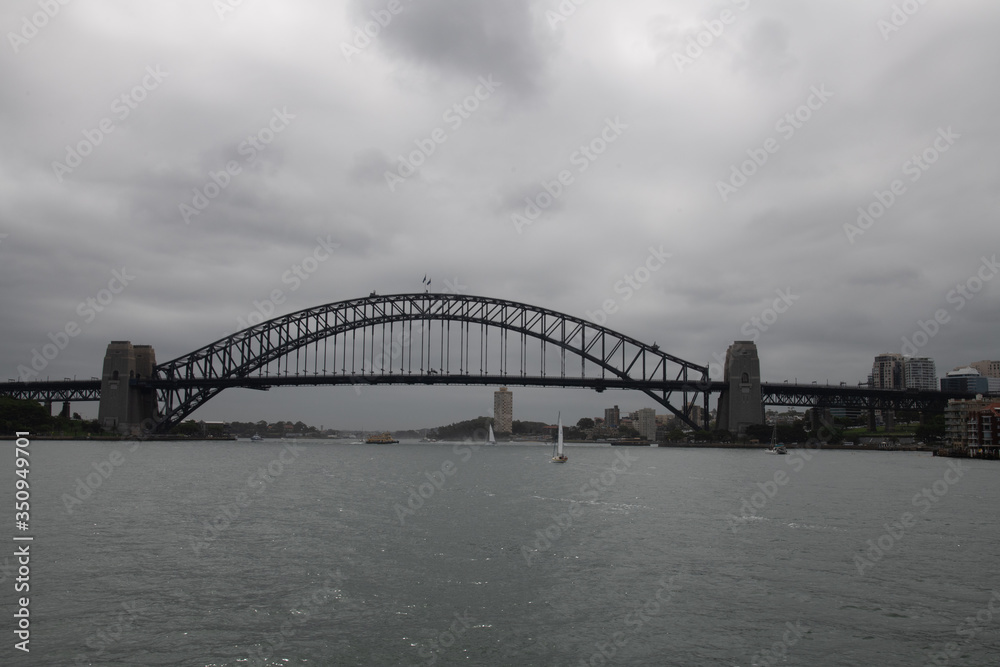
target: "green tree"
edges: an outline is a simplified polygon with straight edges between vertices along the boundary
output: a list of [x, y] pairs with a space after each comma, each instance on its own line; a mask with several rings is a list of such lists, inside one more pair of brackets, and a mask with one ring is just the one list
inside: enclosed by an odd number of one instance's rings
[[45, 435], [54, 434], [74, 436], [99, 432], [100, 428], [96, 420], [82, 420], [77, 413], [73, 419], [51, 416], [48, 409], [36, 401], [15, 399], [8, 397], [0, 397], [0, 432], [12, 437], [16, 431], [27, 431], [34, 435]]
[[764, 442], [770, 442], [771, 436], [772, 436], [773, 426], [765, 424], [753, 424], [747, 426], [745, 432], [748, 439], [756, 439], [763, 443]]
[[173, 428], [172, 432], [178, 435], [183, 435], [194, 436], [201, 435], [202, 431], [201, 425], [196, 420], [187, 420]]
[[547, 425], [543, 422], [522, 421], [514, 420], [512, 423], [512, 433], [518, 435], [526, 435], [541, 434], [544, 432], [543, 427]]
[[435, 430], [437, 433], [437, 438], [444, 440], [463, 440], [467, 438], [482, 440], [486, 439], [489, 425], [492, 421], [492, 418], [482, 416], [475, 419], [455, 423], [439, 427]]
[[579, 419], [576, 425], [576, 428], [583, 431], [593, 429], [595, 426], [595, 422], [593, 419], [584, 417], [584, 418]]
[[636, 438], [640, 437], [639, 432], [634, 428], [626, 426], [619, 426], [618, 433], [620, 438]]
[[919, 440], [926, 442], [939, 440], [943, 438], [945, 434], [945, 419], [943, 414], [937, 414], [926, 420], [925, 423], [918, 425], [915, 432], [915, 437]]

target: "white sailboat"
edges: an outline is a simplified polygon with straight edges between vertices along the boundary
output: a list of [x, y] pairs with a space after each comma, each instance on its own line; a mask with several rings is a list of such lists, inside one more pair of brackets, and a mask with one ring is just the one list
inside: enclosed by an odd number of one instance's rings
[[771, 443], [771, 447], [764, 451], [769, 454], [783, 455], [787, 454], [786, 448], [782, 445], [777, 445], [776, 441], [777, 439], [777, 422], [775, 422], [772, 434]]
[[487, 444], [490, 445], [496, 445], [496, 441], [493, 429], [491, 424], [489, 424], [489, 430]]
[[557, 441], [554, 445], [553, 450], [553, 455], [551, 459], [552, 462], [561, 463], [565, 463], [568, 459], [568, 457], [564, 455], [563, 448], [563, 432], [561, 420], [561, 411], [559, 415], [557, 437]]

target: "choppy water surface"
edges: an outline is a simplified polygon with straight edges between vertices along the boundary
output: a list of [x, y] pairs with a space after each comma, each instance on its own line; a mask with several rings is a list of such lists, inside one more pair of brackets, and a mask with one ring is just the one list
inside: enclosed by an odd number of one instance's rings
[[[115, 443], [38, 441], [32, 444], [31, 654], [25, 657], [12, 649], [13, 580], [7, 555], [3, 575], [6, 632], [0, 663], [51, 665], [600, 665], [925, 665], [996, 665], [1000, 659], [1000, 593], [997, 561], [1000, 551], [998, 464], [994, 462], [956, 462], [913, 453], [828, 452], [780, 457], [734, 450], [568, 447], [569, 464], [551, 465], [547, 446], [521, 445], [473, 448], [450, 444], [355, 445], [316, 441], [248, 443]], [[122, 457], [95, 489], [95, 483], [115, 450]]]

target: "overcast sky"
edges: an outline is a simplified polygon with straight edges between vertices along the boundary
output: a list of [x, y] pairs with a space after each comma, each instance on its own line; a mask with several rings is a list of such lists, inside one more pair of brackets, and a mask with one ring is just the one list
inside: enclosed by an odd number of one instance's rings
[[[586, 318], [612, 300], [607, 326], [704, 365], [736, 339], [757, 339], [765, 381], [862, 382], [878, 352], [900, 352], [929, 319], [913, 350], [936, 360], [939, 374], [976, 360], [1000, 358], [1000, 269], [988, 261], [998, 252], [998, 91], [1000, 6], [995, 0], [687, 1], [372, 0], [283, 2], [86, 0], [66, 4], [9, 0], [2, 6], [0, 178], [0, 365], [12, 379], [53, 336], [66, 344], [39, 376], [88, 378], [99, 375], [105, 347], [113, 339], [153, 345], [161, 363], [232, 333], [277, 288], [284, 298], [273, 314], [366, 295], [421, 291], [425, 273], [433, 288], [517, 300]], [[195, 419], [286, 419], [343, 428], [426, 427], [492, 413], [492, 388], [435, 388], [227, 390], [195, 413]], [[557, 409], [574, 421], [616, 403], [629, 410], [653, 405], [640, 393], [515, 388], [515, 418], [554, 421]], [[289, 271], [315, 256], [326, 257], [304, 281]], [[96, 403], [73, 408], [96, 417]]]

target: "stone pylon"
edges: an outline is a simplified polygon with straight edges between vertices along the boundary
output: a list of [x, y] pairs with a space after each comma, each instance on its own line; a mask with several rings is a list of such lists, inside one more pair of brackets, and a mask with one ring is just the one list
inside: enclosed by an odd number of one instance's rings
[[751, 341], [736, 341], [727, 349], [723, 380], [728, 386], [720, 395], [718, 405], [718, 428], [736, 434], [745, 433], [747, 425], [764, 424], [764, 411], [761, 391], [760, 366], [756, 345]]
[[132, 380], [152, 377], [156, 362], [153, 347], [146, 345], [133, 345], [128, 341], [113, 341], [108, 346], [103, 366], [101, 392], [98, 421], [105, 430], [128, 434], [138, 433], [143, 421], [156, 419], [158, 411], [155, 390], [137, 388], [131, 384]]

